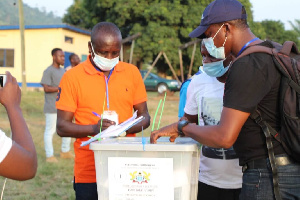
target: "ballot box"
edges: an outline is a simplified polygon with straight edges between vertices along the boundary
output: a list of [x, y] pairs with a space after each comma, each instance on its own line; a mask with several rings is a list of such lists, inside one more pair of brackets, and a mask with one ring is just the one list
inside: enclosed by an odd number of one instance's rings
[[119, 137], [115, 138], [109, 138], [90, 143], [90, 149], [94, 151], [98, 197], [98, 199], [104, 200], [106, 199], [113, 200], [180, 200], [197, 200], [199, 164], [200, 157], [199, 150], [200, 146], [197, 142], [190, 138], [184, 137], [177, 138], [174, 143], [169, 142], [169, 137], [161, 137], [156, 144], [150, 144], [149, 138], [135, 137]]

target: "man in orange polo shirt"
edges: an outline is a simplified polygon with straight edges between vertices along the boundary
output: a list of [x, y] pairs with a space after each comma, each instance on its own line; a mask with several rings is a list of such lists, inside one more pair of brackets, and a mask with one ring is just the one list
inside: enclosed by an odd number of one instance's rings
[[[94, 200], [98, 199], [96, 181], [96, 176], [94, 158], [94, 153], [90, 150], [88, 146], [80, 147], [81, 143], [89, 139], [88, 137], [99, 133], [101, 123], [99, 118], [92, 113], [110, 114], [113, 113], [112, 119], [117, 119], [113, 121], [107, 119], [103, 119], [102, 126], [102, 130], [117, 123], [121, 123], [133, 115], [133, 110], [138, 111], [136, 115], [145, 117], [144, 120], [127, 130], [127, 136], [135, 136], [136, 133], [148, 127], [150, 123], [150, 118], [146, 104], [147, 96], [144, 84], [140, 73], [137, 67], [133, 65], [119, 61], [122, 37], [119, 29], [115, 24], [107, 22], [102, 22], [95, 25], [92, 30], [91, 37], [91, 41], [88, 45], [90, 55], [88, 59], [65, 73], [60, 83], [56, 106], [58, 110], [57, 117], [57, 133], [62, 137], [72, 137], [76, 138], [74, 145], [75, 156], [74, 177], [74, 188], [77, 200], [84, 199]], [[75, 118], [75, 123], [71, 123], [74, 116]]]

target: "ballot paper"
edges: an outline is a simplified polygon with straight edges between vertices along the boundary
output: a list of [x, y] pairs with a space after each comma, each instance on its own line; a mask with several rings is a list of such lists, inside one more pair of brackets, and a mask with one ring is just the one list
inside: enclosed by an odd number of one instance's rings
[[144, 119], [143, 115], [137, 118], [137, 110], [133, 115], [132, 117], [120, 124], [111, 126], [107, 128], [107, 129], [96, 135], [92, 138], [86, 141], [82, 142], [83, 143], [79, 146], [85, 146], [89, 144], [94, 141], [99, 140], [97, 139], [101, 138], [118, 137], [119, 136], [124, 132], [130, 128]]

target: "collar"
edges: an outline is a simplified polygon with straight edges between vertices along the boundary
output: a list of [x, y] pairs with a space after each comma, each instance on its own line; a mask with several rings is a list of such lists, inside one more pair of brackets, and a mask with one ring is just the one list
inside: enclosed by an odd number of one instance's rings
[[[85, 72], [91, 75], [99, 74], [100, 75], [104, 75], [104, 73], [100, 71], [99, 72], [91, 62], [90, 59], [91, 59], [91, 55], [89, 55], [86, 61], [83, 62]], [[121, 64], [124, 62], [119, 61], [119, 63], [114, 67], [114, 71], [118, 72], [121, 71], [125, 70], [125, 66]]]

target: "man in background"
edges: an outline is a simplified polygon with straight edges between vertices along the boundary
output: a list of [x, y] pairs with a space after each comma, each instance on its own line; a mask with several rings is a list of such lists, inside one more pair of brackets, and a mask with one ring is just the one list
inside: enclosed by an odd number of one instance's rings
[[[46, 122], [45, 123], [44, 140], [46, 156], [46, 162], [54, 163], [58, 162], [57, 158], [54, 156], [53, 141], [53, 136], [56, 131], [57, 111], [55, 105], [58, 90], [58, 86], [63, 75], [66, 71], [60, 66], [63, 66], [65, 59], [64, 52], [59, 48], [54, 48], [51, 53], [53, 62], [43, 73], [43, 78], [42, 76], [41, 84], [44, 88], [45, 96], [44, 110]], [[71, 158], [75, 158], [70, 151], [70, 146], [71, 138], [62, 138], [62, 141], [60, 157], [66, 159]]]
[[80, 63], [80, 60], [77, 54], [73, 53], [69, 56], [69, 60], [71, 64], [71, 65], [65, 68], [66, 72], [67, 71], [74, 67]]

